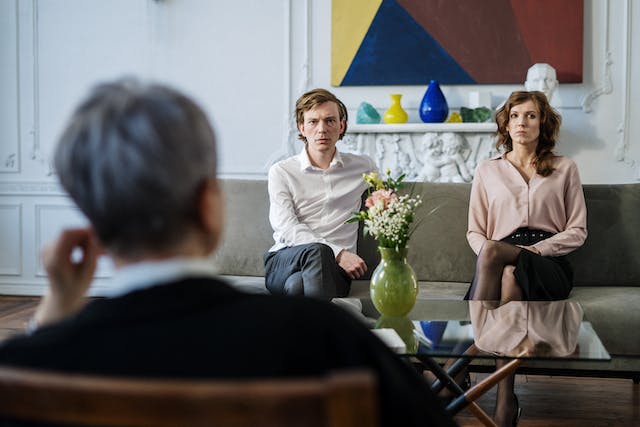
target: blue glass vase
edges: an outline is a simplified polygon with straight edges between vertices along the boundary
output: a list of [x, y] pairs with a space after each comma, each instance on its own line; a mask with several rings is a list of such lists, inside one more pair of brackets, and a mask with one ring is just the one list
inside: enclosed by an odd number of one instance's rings
[[426, 123], [437, 123], [444, 122], [449, 114], [448, 105], [445, 97], [441, 90], [437, 81], [431, 80], [420, 104], [419, 113], [421, 120]]

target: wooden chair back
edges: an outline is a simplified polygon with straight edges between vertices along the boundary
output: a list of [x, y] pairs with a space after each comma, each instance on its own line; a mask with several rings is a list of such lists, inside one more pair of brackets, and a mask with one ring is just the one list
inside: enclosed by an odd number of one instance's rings
[[275, 379], [202, 380], [125, 378], [61, 373], [0, 366], [0, 420], [8, 419], [43, 423], [109, 427], [125, 426], [129, 427], [226, 426], [233, 427], [266, 426], [280, 427], [295, 426], [324, 427], [379, 426], [376, 378], [370, 371], [337, 371], [322, 377]]

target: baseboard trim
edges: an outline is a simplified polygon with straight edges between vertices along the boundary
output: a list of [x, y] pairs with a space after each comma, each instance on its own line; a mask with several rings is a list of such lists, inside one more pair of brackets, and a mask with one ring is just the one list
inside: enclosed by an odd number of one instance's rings
[[[43, 296], [47, 290], [47, 285], [40, 283], [0, 283], [0, 295], [21, 296]], [[107, 287], [95, 284], [89, 289], [88, 296], [93, 297], [99, 297], [106, 296], [107, 291]]]

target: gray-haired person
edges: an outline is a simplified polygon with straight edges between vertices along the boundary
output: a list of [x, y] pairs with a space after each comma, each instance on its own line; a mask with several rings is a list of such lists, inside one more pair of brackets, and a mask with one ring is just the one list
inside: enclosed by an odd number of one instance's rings
[[[209, 256], [217, 245], [223, 226], [223, 201], [216, 177], [216, 154], [214, 134], [203, 111], [190, 98], [166, 86], [123, 80], [97, 86], [75, 111], [55, 150], [55, 166], [64, 188], [90, 221], [90, 228], [66, 230], [43, 253], [51, 287], [35, 312], [36, 329], [29, 335], [16, 337], [0, 345], [0, 364], [79, 372], [154, 377], [228, 378], [321, 375], [331, 370], [349, 367], [367, 367], [378, 374], [383, 425], [421, 425], [430, 419], [434, 425], [453, 425], [423, 379], [392, 353], [354, 317], [329, 303], [310, 299], [244, 294], [215, 277]], [[85, 297], [102, 247], [111, 256], [117, 269], [108, 297], [86, 303]], [[70, 256], [77, 247], [83, 250], [80, 261]]]

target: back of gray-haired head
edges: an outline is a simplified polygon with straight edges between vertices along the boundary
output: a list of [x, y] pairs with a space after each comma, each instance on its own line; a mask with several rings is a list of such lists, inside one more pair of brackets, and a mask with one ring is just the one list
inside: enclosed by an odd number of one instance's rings
[[216, 154], [214, 133], [203, 111], [188, 97], [173, 89], [158, 84], [146, 84], [133, 80], [120, 80], [97, 86], [75, 111], [56, 148], [54, 163], [62, 185], [90, 221], [103, 244], [116, 255], [127, 256], [169, 249], [181, 240], [185, 234], [197, 221], [196, 203], [199, 192], [207, 179], [216, 179]]

